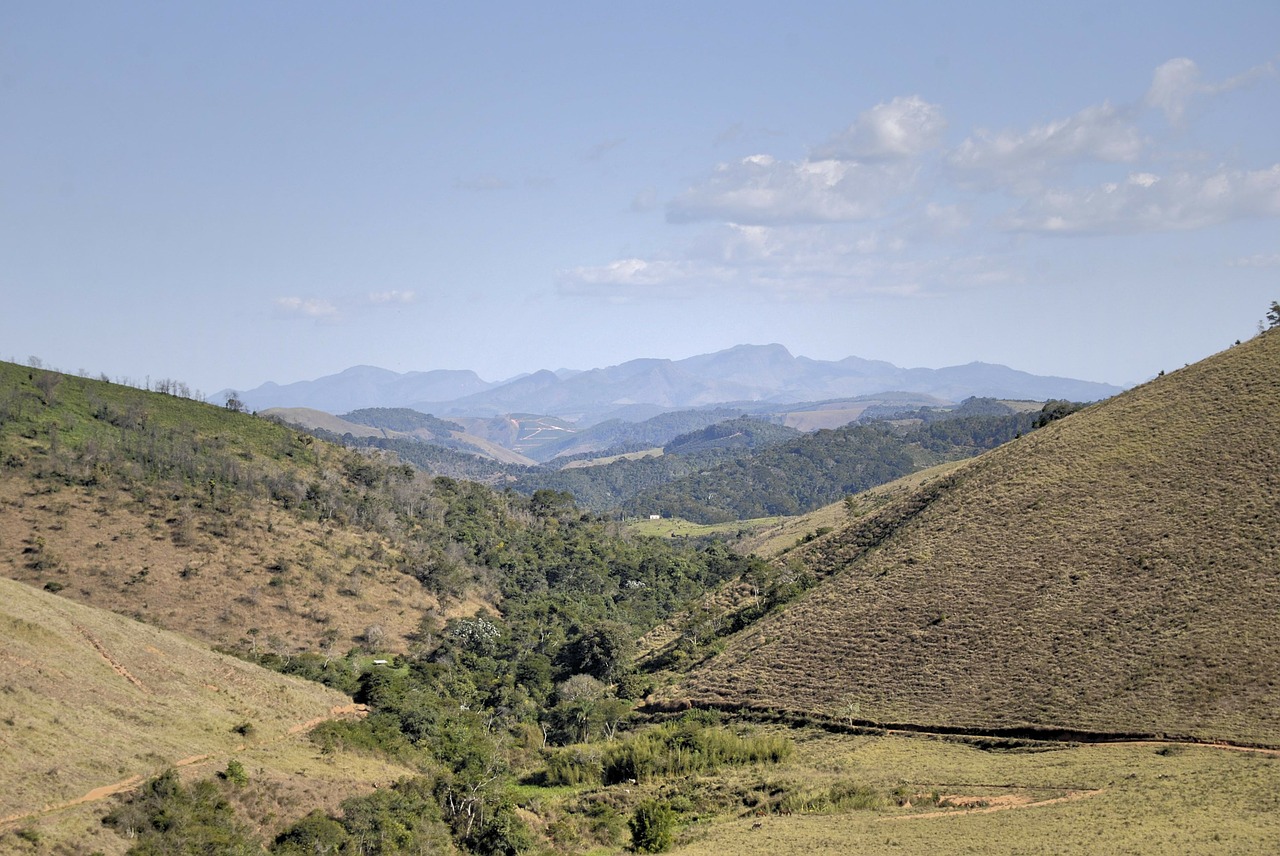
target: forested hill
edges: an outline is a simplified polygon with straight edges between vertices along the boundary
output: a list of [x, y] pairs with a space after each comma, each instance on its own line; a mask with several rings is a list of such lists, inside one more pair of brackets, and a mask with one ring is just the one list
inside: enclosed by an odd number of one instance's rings
[[526, 497], [451, 478], [432, 478], [380, 451], [343, 449], [274, 422], [165, 394], [0, 362], [0, 569], [16, 579], [227, 646], [342, 650], [373, 635], [382, 646], [405, 650], [419, 635], [424, 620], [436, 621], [487, 606], [514, 618], [525, 608], [539, 610], [541, 631], [557, 627], [561, 644], [600, 620], [617, 620], [640, 631], [725, 572], [725, 558], [649, 540], [620, 537], [605, 523], [574, 507], [571, 496], [546, 491]]
[[[583, 842], [620, 846], [621, 817], [581, 833], [539, 821], [513, 798], [517, 776], [550, 776], [551, 746], [614, 736], [653, 681], [631, 665], [634, 640], [728, 579], [765, 572], [761, 561], [732, 554], [719, 543], [701, 547], [621, 534], [616, 525], [578, 509], [567, 494], [542, 490], [528, 497], [446, 477], [430, 477], [380, 451], [344, 449], [268, 420], [165, 394], [4, 363], [0, 365], [0, 571], [32, 587], [202, 639], [279, 670], [326, 682], [369, 708], [367, 720], [322, 724], [308, 747], [276, 747], [325, 762], [290, 761], [288, 778], [266, 781], [271, 765], [226, 764], [226, 771], [195, 782], [164, 767], [202, 763], [157, 731], [147, 743], [152, 704], [110, 713], [137, 730], [126, 745], [111, 733], [95, 758], [98, 784], [136, 793], [100, 808], [88, 827], [119, 832], [108, 851], [238, 853], [367, 852], [361, 841], [395, 841], [395, 852], [507, 853], [575, 849]], [[179, 663], [159, 664], [166, 646], [119, 622], [104, 645], [83, 617], [69, 644], [89, 649], [97, 672], [126, 692]], [[192, 740], [193, 751], [233, 745], [250, 752], [257, 721], [267, 737], [291, 707], [261, 713], [279, 694], [265, 681], [251, 705], [229, 692], [238, 720], [220, 706], [214, 712], [217, 740]], [[6, 701], [5, 720], [37, 738], [37, 722], [78, 726], [98, 702], [64, 683], [54, 685], [35, 714], [21, 707], [22, 694]], [[10, 834], [0, 821], [0, 851], [44, 841], [52, 852], [76, 852], [89, 833], [51, 824]], [[222, 669], [166, 700], [164, 717], [186, 722], [182, 704], [198, 704], [235, 670]], [[39, 791], [39, 778], [25, 774], [11, 805], [19, 818], [34, 817], [62, 790]], [[23, 646], [15, 665], [44, 675], [63, 672]], [[51, 638], [34, 613], [9, 627], [28, 641]], [[384, 762], [379, 791], [348, 774]], [[149, 783], [119, 778], [138, 768], [161, 774]], [[38, 756], [41, 772], [57, 761], [53, 752]], [[316, 725], [312, 720], [288, 726], [291, 735]], [[130, 665], [110, 656], [127, 650]]]
[[463, 427], [457, 423], [438, 419], [433, 416], [406, 408], [366, 408], [343, 414], [340, 418], [355, 423], [396, 432], [421, 435], [425, 439], [429, 438], [437, 441], [450, 439], [453, 431], [464, 431]]
[[[1038, 411], [1017, 412], [998, 402], [971, 400], [953, 412], [919, 411], [902, 426], [889, 423], [858, 424], [802, 435], [708, 467], [690, 467], [687, 475], [641, 491], [622, 503], [622, 508], [632, 515], [658, 514], [706, 523], [803, 513], [933, 464], [968, 457], [999, 445], [1079, 407], [1065, 402], [1051, 402]], [[647, 461], [632, 462], [632, 470], [654, 465]]]

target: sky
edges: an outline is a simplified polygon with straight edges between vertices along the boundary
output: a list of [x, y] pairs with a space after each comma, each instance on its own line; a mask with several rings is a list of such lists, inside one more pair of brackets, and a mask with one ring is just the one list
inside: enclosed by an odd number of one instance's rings
[[813, 359], [865, 358], [933, 368], [982, 361], [1042, 374], [1128, 385], [1205, 357], [1253, 334], [1280, 289], [1280, 2], [749, 2], [610, 3], [42, 2], [0, 3], [0, 357], [116, 379], [173, 378], [206, 393], [322, 377], [359, 364], [405, 372], [469, 368], [491, 381], [541, 369], [604, 367], [640, 357], [681, 358], [743, 344], [778, 343]]

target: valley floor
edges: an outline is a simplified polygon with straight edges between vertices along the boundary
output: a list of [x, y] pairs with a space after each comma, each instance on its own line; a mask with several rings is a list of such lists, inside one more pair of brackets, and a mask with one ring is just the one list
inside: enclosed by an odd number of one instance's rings
[[769, 856], [787, 853], [909, 853], [1054, 854], [1273, 853], [1280, 850], [1280, 758], [1273, 752], [1177, 744], [1070, 745], [1048, 751], [999, 751], [927, 738], [849, 736], [792, 731], [798, 752], [786, 766], [753, 772], [762, 793], [785, 782], [802, 782], [819, 800], [823, 792], [847, 792], [853, 782], [906, 797], [912, 804], [846, 811], [757, 815], [748, 809], [735, 817], [694, 824], [684, 829], [673, 852], [690, 856], [728, 853]]

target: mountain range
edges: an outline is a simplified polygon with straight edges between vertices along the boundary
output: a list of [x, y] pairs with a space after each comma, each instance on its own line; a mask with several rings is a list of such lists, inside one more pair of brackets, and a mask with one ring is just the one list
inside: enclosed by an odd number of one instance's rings
[[722, 351], [677, 360], [646, 358], [586, 371], [542, 370], [498, 382], [487, 382], [471, 370], [439, 370], [402, 373], [361, 365], [330, 376], [283, 385], [270, 382], [237, 395], [249, 410], [304, 407], [336, 414], [369, 407], [406, 407], [444, 417], [466, 416], [487, 417], [518, 413], [555, 415], [583, 426], [613, 418], [636, 422], [666, 411], [744, 402], [796, 403], [840, 399], [890, 391], [922, 394], [953, 402], [973, 396], [1007, 399], [1095, 401], [1120, 393], [1119, 386], [1067, 378], [1039, 376], [1004, 366], [977, 362], [938, 369], [899, 367], [887, 362], [851, 357], [833, 362], [792, 355], [783, 345], [739, 345]]

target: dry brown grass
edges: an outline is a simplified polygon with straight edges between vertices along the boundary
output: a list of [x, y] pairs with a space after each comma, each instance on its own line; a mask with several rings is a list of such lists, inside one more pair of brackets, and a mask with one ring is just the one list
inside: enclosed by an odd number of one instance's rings
[[[41, 587], [49, 585], [64, 596], [229, 647], [247, 643], [284, 653], [301, 649], [346, 651], [370, 625], [381, 624], [393, 648], [403, 650], [425, 613], [440, 606], [416, 581], [396, 569], [386, 542], [375, 534], [306, 519], [273, 509], [266, 500], [255, 501], [222, 516], [154, 491], [137, 498], [123, 490], [59, 486], [50, 494], [50, 485], [11, 477], [0, 481], [0, 574]], [[33, 561], [38, 538], [44, 562]]]
[[775, 558], [796, 547], [805, 537], [822, 529], [832, 529], [843, 526], [851, 520], [869, 513], [968, 463], [966, 460], [945, 463], [916, 472], [889, 483], [872, 488], [854, 496], [852, 511], [843, 500], [800, 516], [781, 518], [768, 524], [754, 527], [733, 543], [736, 551], [743, 553], [753, 553], [768, 558]]
[[211, 650], [182, 636], [0, 579], [0, 726], [0, 832], [31, 826], [50, 830], [51, 837], [74, 841], [91, 834], [110, 794], [127, 790], [168, 767], [178, 767], [194, 776], [209, 776], [237, 757], [260, 786], [270, 782], [276, 819], [286, 816], [292, 807], [303, 814], [308, 792], [326, 806], [352, 791], [349, 783], [390, 781], [407, 771], [363, 759], [323, 757], [306, 739], [306, 726], [337, 716], [352, 715], [350, 699], [320, 685], [277, 674]]
[[1112, 732], [1164, 733], [1280, 745], [1280, 538], [1280, 335], [1271, 333], [1083, 411], [1000, 448], [798, 551], [826, 582], [791, 607], [746, 631], [718, 658], [696, 672], [682, 691], [698, 700], [886, 723], [920, 723], [978, 730], [1032, 725]]

